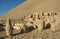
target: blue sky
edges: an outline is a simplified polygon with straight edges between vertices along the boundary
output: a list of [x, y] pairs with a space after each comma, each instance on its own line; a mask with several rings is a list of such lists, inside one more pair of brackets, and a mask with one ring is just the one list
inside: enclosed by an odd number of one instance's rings
[[0, 16], [8, 12], [8, 11], [12, 9], [18, 5], [24, 2], [26, 0], [0, 0]]

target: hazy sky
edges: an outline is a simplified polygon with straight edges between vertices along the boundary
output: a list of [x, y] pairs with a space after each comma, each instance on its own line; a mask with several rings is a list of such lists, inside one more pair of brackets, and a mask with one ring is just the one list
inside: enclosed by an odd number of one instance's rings
[[18, 5], [24, 2], [26, 0], [0, 0], [0, 16], [4, 14]]

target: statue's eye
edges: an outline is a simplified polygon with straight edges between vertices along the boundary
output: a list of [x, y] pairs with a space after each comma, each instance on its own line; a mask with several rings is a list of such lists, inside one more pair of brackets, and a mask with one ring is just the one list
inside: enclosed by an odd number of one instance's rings
[[33, 25], [33, 22], [29, 22], [32, 23]]
[[34, 16], [32, 15], [29, 17], [32, 18]]
[[47, 15], [50, 16], [50, 14]]
[[44, 16], [44, 13], [41, 14]]
[[54, 14], [57, 15], [57, 13]]
[[38, 19], [40, 19], [39, 17]]
[[38, 15], [38, 19], [40, 19], [39, 14]]

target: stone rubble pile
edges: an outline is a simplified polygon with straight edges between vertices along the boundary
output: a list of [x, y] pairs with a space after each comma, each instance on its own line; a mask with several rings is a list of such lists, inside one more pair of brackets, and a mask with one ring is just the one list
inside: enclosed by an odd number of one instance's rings
[[20, 30], [21, 33], [22, 28], [24, 33], [25, 31], [30, 29], [31, 31], [32, 28], [37, 29], [40, 31], [42, 31], [46, 29], [50, 29], [49, 28], [53, 31], [60, 30], [59, 26], [60, 28], [60, 26], [56, 18], [58, 17], [58, 14], [56, 13], [46, 13], [48, 12], [41, 13], [35, 12], [31, 14], [30, 14], [24, 18], [23, 17], [23, 22], [24, 20], [25, 24], [21, 23], [15, 23], [17, 24], [10, 23], [12, 22], [8, 19], [6, 23], [6, 27], [5, 28], [7, 36], [10, 36], [12, 29], [12, 28], [16, 30]]

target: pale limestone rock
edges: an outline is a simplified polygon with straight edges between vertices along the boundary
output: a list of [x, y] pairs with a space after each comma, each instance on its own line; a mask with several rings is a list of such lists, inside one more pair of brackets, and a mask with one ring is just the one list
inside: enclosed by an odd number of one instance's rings
[[38, 17], [39, 12], [38, 14], [38, 12], [34, 12], [33, 15], [36, 20]]
[[5, 28], [6, 34], [8, 36], [10, 36], [10, 26], [11, 28], [10, 24], [10, 20], [8, 18], [7, 20]]
[[51, 17], [50, 15], [49, 19], [51, 26], [51, 30], [54, 31], [60, 30], [60, 24], [59, 26], [60, 20], [59, 22], [60, 19], [58, 14], [56, 13], [51, 13]]
[[60, 30], [60, 24], [55, 21], [56, 22], [52, 22], [50, 23], [51, 25], [51, 29], [52, 31], [56, 31]]
[[24, 20], [25, 22], [32, 21], [33, 21], [33, 18], [25, 18]]
[[60, 23], [60, 16], [58, 14], [54, 16], [54, 18], [56, 21], [56, 22]]
[[32, 26], [35, 28], [37, 27], [33, 24], [34, 22], [33, 21], [29, 21], [25, 24], [29, 27]]
[[44, 16], [48, 16], [48, 13], [46, 12], [45, 11]]
[[51, 27], [52, 32], [53, 31], [57, 31], [60, 30], [59, 20], [59, 16], [57, 15], [53, 15], [55, 16], [51, 16], [50, 19], [51, 23], [50, 21]]
[[34, 22], [34, 26], [35, 24], [38, 28], [38, 30], [42, 31], [43, 29], [43, 24], [42, 20], [40, 20], [36, 19]]
[[[12, 27], [16, 30], [19, 30], [21, 33], [21, 31], [24, 27], [24, 24], [22, 23], [16, 23], [15, 26]], [[25, 32], [25, 29], [24, 30]]]

